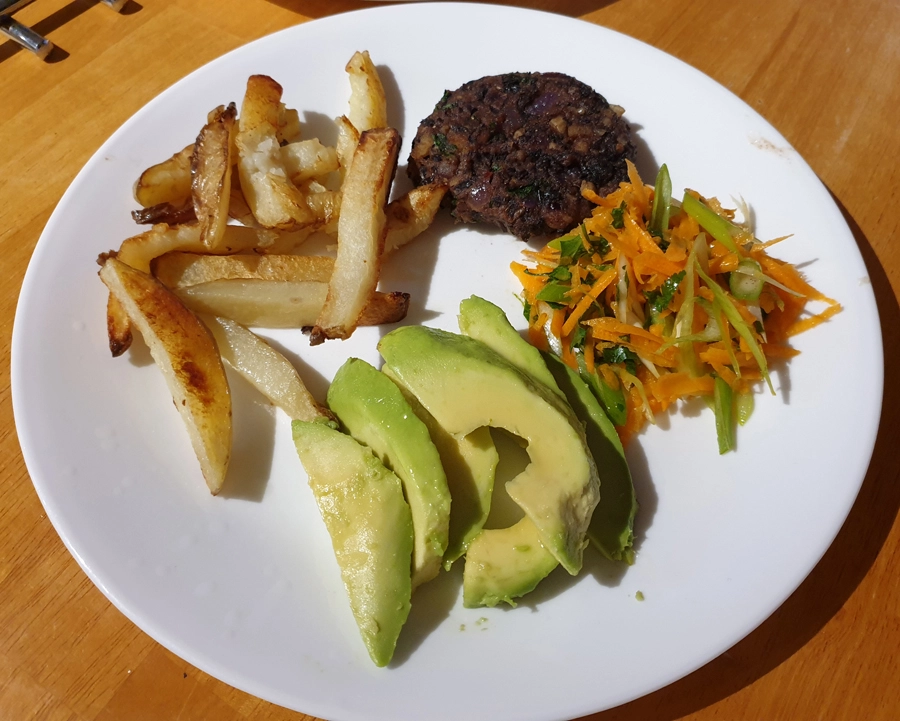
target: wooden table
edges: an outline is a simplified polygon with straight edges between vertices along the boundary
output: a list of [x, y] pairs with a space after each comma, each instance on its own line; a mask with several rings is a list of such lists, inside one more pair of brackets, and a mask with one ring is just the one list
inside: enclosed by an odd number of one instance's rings
[[[891, 1], [715, 0], [533, 0], [516, 4], [578, 16], [637, 37], [692, 64], [738, 94], [779, 129], [811, 165], [838, 202], [865, 258], [880, 308], [886, 360], [885, 404], [873, 461], [850, 517], [826, 556], [789, 600], [755, 632], [717, 659], [681, 681], [628, 705], [591, 717], [594, 721], [668, 719], [896, 719], [900, 715], [900, 527], [895, 521], [900, 501], [900, 457], [895, 446], [900, 420], [898, 301], [900, 254], [893, 238], [900, 230], [900, 137], [896, 115], [900, 102], [900, 4]], [[10, 399], [9, 345], [18, 291], [34, 245], [59, 198], [83, 164], [120, 124], [158, 93], [204, 63], [251, 40], [296, 23], [368, 5], [347, 0], [131, 0], [121, 16], [89, 0], [41, 0], [16, 14], [59, 46], [46, 64], [8, 43], [0, 45], [0, 241], [6, 287], [0, 293], [3, 362], [0, 419], [0, 718], [64, 721], [154, 719], [311, 719], [258, 700], [202, 673], [163, 648], [125, 619], [85, 577], [47, 520], [27, 474], [17, 442]], [[855, 349], [837, 347], [852, 373]]]

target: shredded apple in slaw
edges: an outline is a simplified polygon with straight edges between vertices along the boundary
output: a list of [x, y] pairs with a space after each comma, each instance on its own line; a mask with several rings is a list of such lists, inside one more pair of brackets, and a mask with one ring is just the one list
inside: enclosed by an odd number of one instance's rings
[[[745, 424], [753, 408], [753, 386], [763, 380], [774, 394], [768, 371], [769, 360], [790, 358], [799, 352], [786, 344], [788, 338], [822, 323], [842, 310], [840, 304], [812, 287], [793, 266], [768, 255], [769, 247], [787, 238], [759, 242], [748, 222], [736, 223], [735, 212], [688, 189], [680, 203], [672, 199], [668, 169], [663, 165], [654, 186], [645, 185], [629, 161], [629, 181], [604, 198], [586, 188], [582, 194], [596, 205], [591, 217], [566, 236], [555, 239], [539, 251], [524, 251], [528, 264], [515, 262], [510, 265], [523, 287], [523, 299], [531, 344], [556, 354], [585, 379], [603, 403], [624, 443], [677, 401], [702, 396], [714, 410], [720, 454], [735, 448], [734, 423]], [[825, 309], [813, 314], [806, 309], [810, 300], [825, 304]]]

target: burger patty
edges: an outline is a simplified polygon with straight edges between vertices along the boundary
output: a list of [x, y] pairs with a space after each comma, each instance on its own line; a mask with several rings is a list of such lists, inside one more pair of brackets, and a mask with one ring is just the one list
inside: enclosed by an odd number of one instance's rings
[[454, 91], [447, 91], [427, 118], [422, 121], [414, 138], [407, 171], [414, 184], [446, 183], [453, 216], [460, 222], [493, 224], [523, 240], [536, 236], [557, 235], [569, 230], [590, 214], [592, 204], [580, 195], [584, 183], [601, 195], [613, 191], [627, 176], [626, 159], [634, 160], [635, 150], [629, 126], [601, 95], [582, 82], [561, 73], [515, 73], [481, 78], [467, 83]]

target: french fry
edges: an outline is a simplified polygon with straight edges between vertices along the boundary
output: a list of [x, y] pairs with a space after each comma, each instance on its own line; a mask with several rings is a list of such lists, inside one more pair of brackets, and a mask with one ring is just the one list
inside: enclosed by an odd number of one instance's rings
[[336, 151], [339, 162], [341, 177], [343, 181], [352, 163], [354, 153], [359, 143], [360, 133], [346, 116], [339, 116], [335, 121], [338, 132], [336, 147]]
[[330, 280], [327, 298], [310, 336], [310, 344], [321, 344], [327, 338], [348, 338], [356, 326], [362, 309], [375, 290], [378, 280], [381, 255], [384, 247], [385, 207], [396, 166], [400, 143], [399, 133], [393, 128], [380, 128], [363, 132], [342, 189], [341, 213], [338, 223], [338, 248], [334, 271]]
[[307, 191], [306, 195], [307, 203], [321, 224], [321, 230], [332, 235], [336, 234], [342, 199], [342, 192], [329, 190], [313, 180], [303, 185]]
[[348, 117], [353, 126], [361, 133], [367, 130], [386, 127], [387, 123], [386, 99], [384, 89], [376, 68], [372, 62], [368, 51], [357, 51], [346, 66], [351, 88]]
[[283, 103], [279, 103], [279, 110], [278, 121], [276, 131], [276, 136], [280, 144], [288, 144], [295, 143], [301, 140], [302, 134], [299, 113], [296, 109], [287, 108]]
[[264, 227], [291, 230], [302, 228], [315, 222], [315, 217], [299, 190], [292, 183], [282, 160], [277, 134], [282, 87], [269, 76], [255, 75], [248, 79], [246, 93], [242, 104], [236, 137], [239, 173], [242, 192], [258, 223]]
[[[277, 328], [304, 328], [312, 326], [321, 312], [328, 290], [328, 284], [320, 281], [284, 281], [253, 279], [225, 279], [179, 288], [173, 292], [194, 312], [228, 318], [250, 327]], [[398, 292], [384, 293], [376, 292], [368, 301], [359, 318], [359, 325], [376, 325], [399, 322], [406, 316], [410, 295]]]
[[210, 493], [217, 494], [223, 485], [230, 457], [232, 440], [232, 413], [230, 392], [221, 359], [215, 341], [207, 328], [164, 286], [147, 274], [132, 268], [114, 258], [108, 258], [99, 272], [101, 278], [143, 336], [172, 393], [174, 402], [184, 421]]
[[212, 249], [217, 248], [222, 242], [227, 221], [231, 190], [232, 166], [231, 148], [233, 143], [236, 114], [236, 108], [233, 102], [227, 108], [223, 108], [200, 132], [195, 143], [191, 166], [192, 178], [192, 195], [193, 205], [199, 228], [201, 242]]
[[386, 234], [383, 255], [385, 256], [408, 243], [431, 225], [447, 190], [446, 186], [424, 185], [413, 189], [403, 196], [391, 202], [386, 209]]
[[158, 224], [146, 232], [125, 240], [115, 254], [118, 259], [139, 270], [149, 272], [151, 262], [156, 258], [173, 251], [181, 251], [199, 253], [211, 253], [224, 255], [243, 252], [284, 253], [296, 249], [312, 232], [311, 228], [293, 232], [283, 233], [232, 225], [226, 226], [220, 246], [214, 249], [209, 248], [201, 241], [199, 225], [184, 225], [172, 227]]
[[171, 289], [177, 289], [218, 280], [235, 279], [249, 279], [329, 282], [334, 266], [334, 259], [327, 256], [308, 256], [275, 254], [259, 255], [254, 254], [219, 256], [182, 252], [173, 252], [160, 257], [153, 263], [153, 274], [158, 280]]
[[141, 174], [133, 189], [135, 200], [144, 208], [166, 203], [179, 207], [186, 205], [191, 199], [191, 161], [194, 145], [190, 144], [164, 161], [148, 168]]
[[307, 180], [314, 178], [320, 178], [331, 172], [338, 170], [339, 166], [338, 156], [335, 148], [323, 145], [318, 139], [314, 138], [284, 145], [280, 150], [281, 159], [288, 174], [294, 184], [298, 185]]
[[[121, 261], [143, 272], [148, 272], [154, 259], [171, 251], [214, 252], [201, 242], [199, 226], [195, 224], [172, 227], [160, 224], [143, 233], [128, 239], [122, 243], [119, 251], [102, 254], [97, 260], [101, 266], [108, 257], [115, 256]], [[260, 230], [238, 226], [226, 226], [221, 246], [214, 251], [223, 254], [254, 251], [258, 253], [273, 252], [288, 252], [304, 241], [312, 231], [311, 228], [291, 233], [279, 234], [269, 230]], [[110, 350], [114, 358], [120, 356], [130, 347], [132, 340], [130, 321], [118, 301], [111, 295], [107, 307], [107, 326]]]
[[244, 196], [239, 184], [239, 177], [233, 173], [232, 180], [232, 185], [229, 202], [229, 217], [239, 221], [243, 226], [248, 227], [257, 228], [261, 227], [257, 222]]
[[223, 360], [248, 381], [268, 399], [287, 413], [290, 418], [310, 422], [320, 419], [335, 420], [333, 414], [316, 401], [306, 387], [296, 369], [287, 359], [264, 340], [237, 322], [219, 317], [206, 316], [202, 319], [214, 336]]
[[182, 206], [175, 206], [167, 202], [132, 211], [131, 214], [136, 223], [144, 225], [153, 225], [161, 223], [172, 225], [195, 222], [196, 216], [193, 204], [189, 202]]

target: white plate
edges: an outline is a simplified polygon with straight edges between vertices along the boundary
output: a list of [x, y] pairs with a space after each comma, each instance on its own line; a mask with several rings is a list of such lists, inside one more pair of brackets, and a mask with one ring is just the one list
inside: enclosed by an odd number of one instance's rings
[[[17, 428], [32, 480], [56, 529], [83, 569], [119, 609], [159, 642], [208, 673], [258, 696], [329, 720], [566, 719], [620, 704], [670, 683], [718, 655], [756, 627], [797, 587], [831, 543], [855, 499], [869, 461], [879, 417], [883, 367], [877, 311], [863, 262], [840, 212], [808, 166], [778, 133], [745, 104], [704, 75], [651, 47], [586, 22], [530, 11], [474, 4], [390, 5], [311, 22], [254, 42], [203, 67], [156, 98], [111, 137], [78, 175], [47, 225], [25, 279], [15, 324], [12, 375]], [[266, 72], [284, 84], [286, 103], [305, 112], [308, 134], [333, 139], [330, 118], [345, 112], [348, 89], [343, 66], [356, 49], [370, 49], [388, 87], [391, 119], [408, 139], [445, 90], [484, 75], [513, 71], [562, 71], [581, 78], [625, 110], [640, 139], [640, 170], [651, 179], [658, 162], [668, 163], [676, 189], [689, 186], [724, 199], [741, 195], [753, 203], [761, 237], [795, 234], [777, 253], [801, 265], [820, 290], [844, 303], [844, 313], [795, 342], [804, 353], [774, 375], [778, 396], [760, 395], [752, 422], [739, 430], [738, 452], [718, 457], [712, 414], [675, 415], [640, 437], [628, 450], [643, 510], [638, 520], [639, 555], [633, 568], [614, 568], [590, 554], [584, 573], [574, 580], [558, 570], [515, 610], [462, 608], [459, 570], [419, 590], [392, 667], [380, 670], [371, 665], [354, 625], [327, 537], [292, 446], [287, 417], [273, 411], [235, 379], [236, 448], [225, 494], [210, 498], [162, 379], [140, 344], [123, 359], [109, 358], [104, 327], [105, 290], [96, 276], [95, 257], [133, 233], [131, 186], [141, 169], [191, 142], [211, 107], [241, 98], [248, 74]], [[413, 293], [411, 320], [454, 329], [457, 303], [474, 292], [500, 304], [522, 323], [509, 266], [523, 246], [504, 235], [454, 227], [446, 220], [392, 261], [383, 286]], [[376, 362], [377, 329], [361, 329], [348, 341], [311, 349], [299, 331], [269, 334], [293, 356], [320, 398], [337, 367], [351, 354]]]

